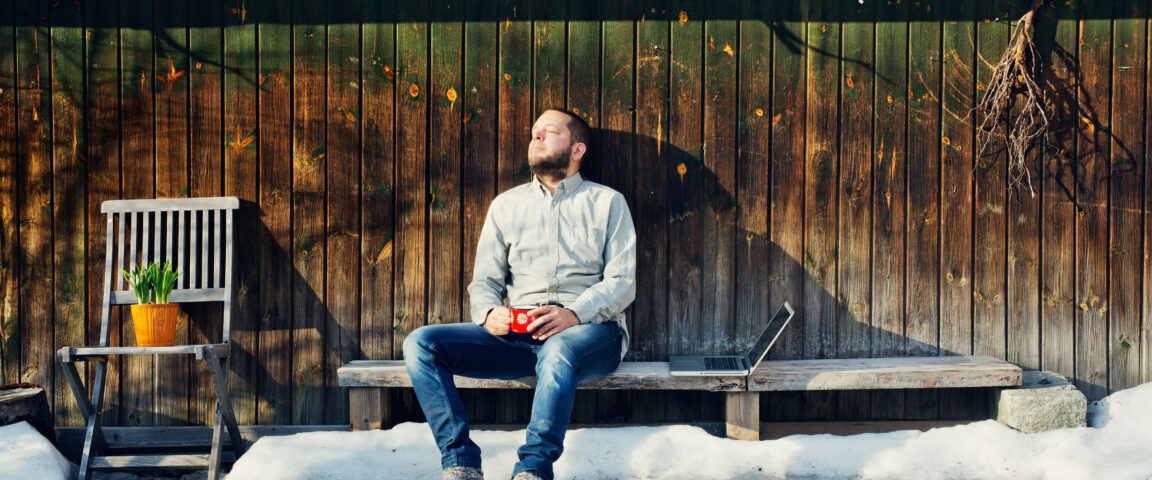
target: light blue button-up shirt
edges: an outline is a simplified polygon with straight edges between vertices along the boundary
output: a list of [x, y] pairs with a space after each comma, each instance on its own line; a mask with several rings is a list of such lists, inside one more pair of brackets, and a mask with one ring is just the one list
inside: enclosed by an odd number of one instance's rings
[[478, 243], [472, 282], [468, 288], [473, 323], [483, 324], [490, 309], [503, 305], [506, 297], [509, 306], [559, 304], [573, 311], [582, 323], [616, 322], [623, 334], [622, 357], [626, 351], [629, 339], [623, 310], [635, 299], [636, 245], [635, 229], [626, 201], [620, 193], [608, 187], [585, 180], [578, 173], [560, 182], [553, 195], [534, 175], [532, 182], [512, 188], [496, 197], [490, 206]]

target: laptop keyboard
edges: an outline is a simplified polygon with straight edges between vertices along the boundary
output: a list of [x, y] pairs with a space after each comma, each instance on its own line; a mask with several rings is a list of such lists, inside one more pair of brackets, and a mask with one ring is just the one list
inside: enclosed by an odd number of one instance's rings
[[737, 359], [732, 357], [704, 357], [706, 370], [743, 370]]

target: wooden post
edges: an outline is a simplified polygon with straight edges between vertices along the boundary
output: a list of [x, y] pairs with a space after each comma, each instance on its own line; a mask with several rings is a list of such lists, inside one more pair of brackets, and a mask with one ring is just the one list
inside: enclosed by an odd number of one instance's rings
[[354, 387], [349, 389], [351, 430], [356, 431], [382, 429], [384, 425], [384, 418], [387, 413], [388, 396], [384, 388], [368, 387]]
[[759, 440], [759, 392], [728, 392], [726, 398], [726, 434], [728, 438], [744, 440]]

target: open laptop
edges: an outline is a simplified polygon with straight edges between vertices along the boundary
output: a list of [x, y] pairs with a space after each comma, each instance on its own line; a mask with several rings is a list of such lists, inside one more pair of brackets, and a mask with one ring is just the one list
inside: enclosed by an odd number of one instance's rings
[[793, 309], [786, 300], [779, 308], [762, 331], [756, 342], [746, 355], [740, 356], [672, 356], [669, 360], [670, 374], [676, 376], [741, 376], [748, 375], [764, 358], [794, 314]]

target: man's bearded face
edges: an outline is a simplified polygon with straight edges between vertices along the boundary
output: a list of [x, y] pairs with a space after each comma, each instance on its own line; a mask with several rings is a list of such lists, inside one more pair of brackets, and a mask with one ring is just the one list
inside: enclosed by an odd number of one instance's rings
[[572, 146], [570, 143], [566, 148], [548, 154], [546, 148], [534, 149], [536, 148], [529, 148], [528, 158], [531, 171], [539, 177], [545, 177], [555, 179], [562, 179], [566, 177], [570, 162]]

